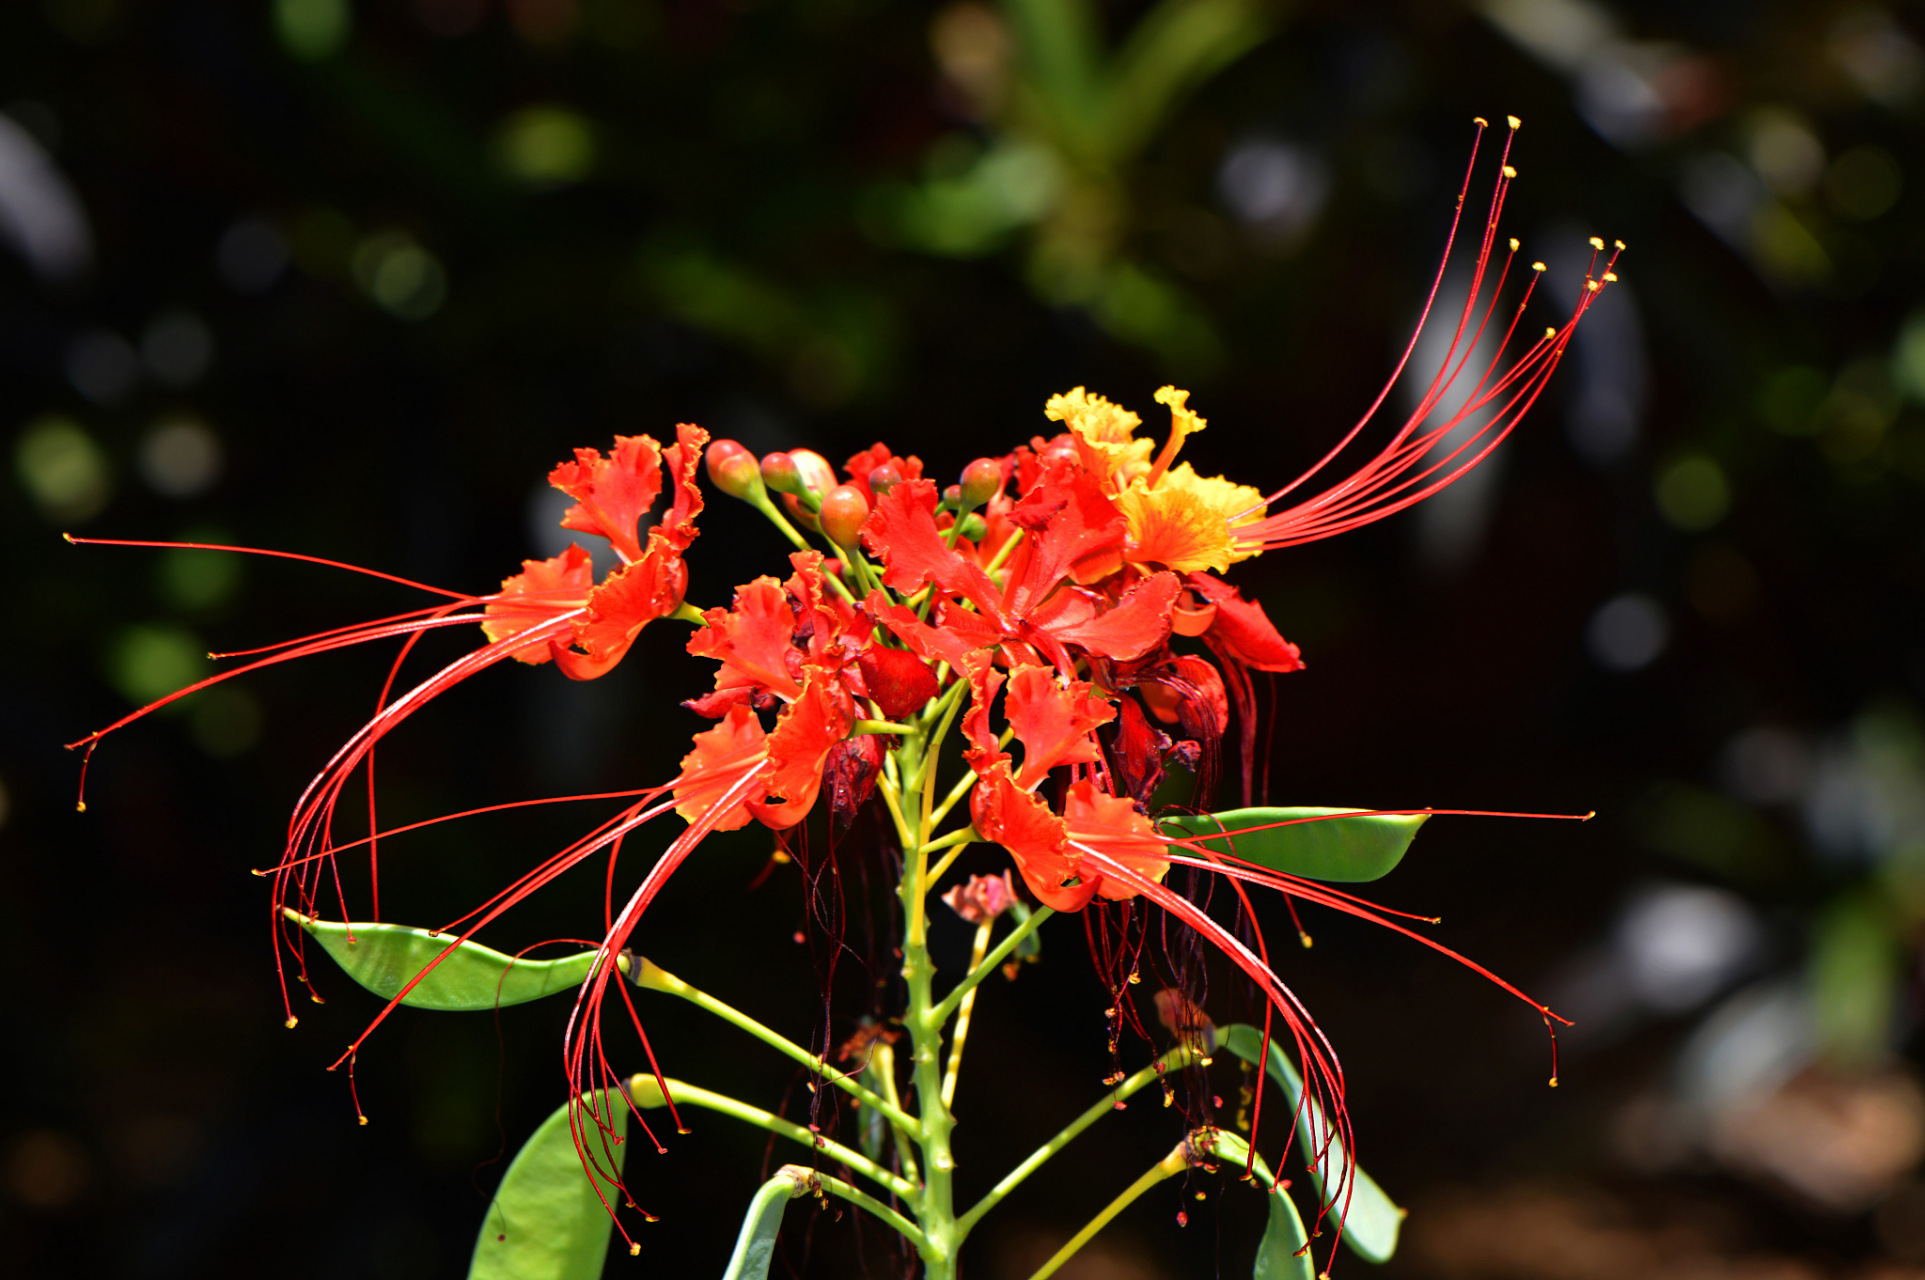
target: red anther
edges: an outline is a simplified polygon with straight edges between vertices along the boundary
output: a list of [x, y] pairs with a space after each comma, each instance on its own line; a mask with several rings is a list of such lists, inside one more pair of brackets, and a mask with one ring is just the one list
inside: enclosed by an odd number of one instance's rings
[[802, 492], [804, 484], [800, 470], [790, 454], [778, 451], [763, 457], [760, 464], [761, 479], [768, 489], [781, 494], [793, 494]]
[[836, 546], [853, 549], [856, 545], [860, 530], [870, 514], [869, 505], [860, 489], [852, 484], [842, 484], [831, 489], [823, 499], [818, 519], [822, 531]]
[[938, 692], [937, 680], [927, 664], [908, 651], [875, 645], [859, 654], [858, 661], [869, 696], [888, 719], [897, 720], [922, 710]]
[[977, 459], [963, 469], [959, 486], [961, 507], [966, 510], [977, 508], [988, 502], [1001, 488], [1003, 483], [1002, 465], [999, 460], [985, 457]]
[[732, 440], [718, 440], [711, 443], [705, 457], [707, 472], [711, 480], [722, 492], [739, 499], [750, 499], [762, 483], [759, 466], [753, 454], [743, 446]]

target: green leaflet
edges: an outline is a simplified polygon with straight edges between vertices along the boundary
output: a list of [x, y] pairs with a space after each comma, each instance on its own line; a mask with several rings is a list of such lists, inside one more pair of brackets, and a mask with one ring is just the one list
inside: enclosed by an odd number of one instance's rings
[[783, 1167], [757, 1191], [751, 1202], [723, 1280], [767, 1280], [776, 1241], [787, 1202], [806, 1193], [811, 1177], [809, 1170], [793, 1165]]
[[[554, 960], [520, 960], [474, 942], [462, 942], [400, 1001], [411, 1007], [450, 1011], [473, 1011], [517, 1004], [580, 986], [591, 970], [596, 952], [591, 950]], [[399, 925], [368, 923], [349, 924], [311, 919], [287, 911], [358, 983], [377, 995], [389, 1000], [451, 945], [452, 936]]]
[[601, 1094], [601, 1112], [615, 1134], [605, 1142], [585, 1103], [578, 1122], [585, 1127], [589, 1151], [598, 1168], [591, 1183], [576, 1148], [566, 1104], [553, 1113], [524, 1144], [507, 1171], [484, 1218], [469, 1273], [469, 1280], [599, 1280], [603, 1272], [613, 1220], [611, 1210], [622, 1203], [621, 1194], [602, 1173], [621, 1170], [628, 1106], [619, 1091]]
[[1211, 1133], [1210, 1152], [1228, 1165], [1243, 1166], [1247, 1161], [1263, 1185], [1268, 1188], [1268, 1225], [1259, 1246], [1253, 1269], [1253, 1280], [1317, 1280], [1314, 1264], [1307, 1247], [1308, 1235], [1294, 1204], [1286, 1192], [1275, 1189], [1275, 1178], [1260, 1157], [1251, 1162], [1248, 1147], [1241, 1138], [1214, 1129]]
[[[1360, 1256], [1375, 1263], [1388, 1260], [1395, 1251], [1404, 1213], [1362, 1169], [1353, 1166], [1349, 1185], [1337, 1185], [1330, 1216], [1343, 1219], [1343, 1240]], [[1311, 1171], [1321, 1196], [1329, 1194], [1325, 1172], [1333, 1169], [1341, 1179], [1346, 1152], [1340, 1136], [1329, 1135], [1323, 1111], [1313, 1097], [1304, 1105], [1296, 1131], [1308, 1161], [1318, 1161], [1318, 1150], [1328, 1138], [1329, 1148]], [[1304, 1085], [1291, 1061], [1272, 1037], [1268, 1067], [1269, 1077], [1287, 1093], [1286, 1105], [1295, 1110], [1304, 1094]], [[1256, 1063], [1262, 1048], [1262, 1031], [1249, 1025], [1236, 1024], [1218, 1028], [1218, 1042], [1246, 1062]]]
[[[1234, 856], [1276, 871], [1322, 881], [1357, 882], [1379, 879], [1396, 867], [1428, 815], [1382, 815], [1335, 817], [1320, 821], [1296, 821], [1286, 827], [1265, 825], [1335, 814], [1355, 814], [1359, 810], [1301, 807], [1242, 809], [1207, 815], [1169, 815], [1158, 820], [1165, 834], [1213, 837], [1201, 841], [1210, 851]], [[1267, 827], [1230, 836], [1218, 834], [1252, 827]]]

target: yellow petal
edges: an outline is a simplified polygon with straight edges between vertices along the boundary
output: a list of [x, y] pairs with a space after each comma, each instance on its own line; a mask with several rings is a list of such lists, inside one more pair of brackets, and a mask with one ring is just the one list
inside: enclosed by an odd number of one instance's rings
[[1068, 393], [1050, 397], [1045, 410], [1047, 418], [1063, 422], [1076, 439], [1084, 466], [1103, 480], [1107, 492], [1113, 494], [1131, 477], [1127, 473], [1145, 472], [1153, 441], [1134, 439], [1134, 431], [1141, 421], [1138, 415], [1079, 386]]
[[1127, 557], [1132, 563], [1161, 565], [1179, 573], [1203, 570], [1222, 572], [1234, 563], [1261, 553], [1261, 545], [1238, 542], [1235, 529], [1263, 517], [1264, 501], [1262, 491], [1218, 477], [1200, 477], [1187, 462], [1170, 469], [1153, 488], [1138, 479], [1114, 500], [1127, 519], [1132, 545]]

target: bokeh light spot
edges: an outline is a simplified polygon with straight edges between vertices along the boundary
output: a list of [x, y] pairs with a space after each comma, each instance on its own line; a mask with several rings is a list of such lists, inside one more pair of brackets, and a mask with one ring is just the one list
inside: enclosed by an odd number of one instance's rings
[[497, 139], [497, 155], [504, 170], [518, 180], [539, 186], [558, 185], [579, 181], [591, 171], [596, 154], [592, 125], [580, 114], [562, 106], [546, 105], [525, 108], [510, 115], [501, 125]]
[[1824, 178], [1824, 191], [1833, 209], [1842, 216], [1856, 221], [1869, 221], [1887, 212], [1897, 201], [1903, 186], [1902, 170], [1888, 151], [1875, 145], [1864, 145], [1845, 152], [1831, 165]]
[[201, 749], [218, 758], [229, 758], [245, 753], [259, 741], [265, 724], [265, 716], [259, 700], [251, 693], [230, 683], [211, 688], [195, 697], [189, 722], [190, 734]]
[[137, 388], [140, 377], [140, 362], [132, 347], [121, 337], [109, 329], [91, 329], [70, 343], [64, 358], [64, 371], [72, 387], [90, 401], [103, 406], [112, 406], [123, 402]]
[[196, 315], [186, 310], [171, 310], [156, 317], [143, 332], [140, 345], [141, 359], [148, 372], [161, 383], [178, 388], [190, 386], [205, 374], [213, 354], [213, 336], [206, 323]]
[[365, 293], [383, 309], [403, 320], [423, 320], [435, 313], [446, 299], [447, 277], [438, 259], [404, 233], [389, 231], [368, 237], [355, 248], [352, 260], [353, 275]]
[[276, 227], [264, 221], [247, 219], [235, 223], [225, 231], [217, 244], [215, 254], [216, 268], [224, 283], [235, 292], [245, 295], [254, 295], [264, 292], [276, 283], [287, 266], [290, 252], [286, 239]]
[[205, 677], [209, 669], [205, 646], [186, 628], [169, 624], [136, 625], [121, 632], [110, 648], [107, 665], [109, 682], [132, 703], [144, 705]]
[[36, 421], [23, 431], [16, 447], [16, 473], [31, 497], [48, 518], [57, 522], [83, 523], [104, 508], [111, 496], [111, 476], [105, 457], [86, 431], [69, 417], [49, 416]]
[[295, 58], [311, 61], [323, 59], [336, 53], [345, 43], [351, 31], [352, 14], [346, 0], [275, 0], [274, 17], [276, 33], [284, 49]]
[[15, 1199], [36, 1209], [57, 1209], [72, 1203], [84, 1192], [91, 1177], [91, 1162], [84, 1148], [72, 1135], [53, 1129], [38, 1129], [21, 1134], [11, 1143], [6, 1162], [7, 1187]]
[[1657, 601], [1642, 593], [1624, 593], [1606, 602], [1593, 616], [1586, 630], [1586, 645], [1593, 658], [1606, 669], [1619, 672], [1633, 672], [1648, 666], [1663, 650], [1669, 638], [1669, 623], [1663, 608]]
[[1700, 454], [1677, 460], [1663, 470], [1655, 486], [1655, 498], [1660, 511], [1668, 522], [1678, 529], [1695, 532], [1710, 528], [1723, 518], [1730, 506], [1730, 489], [1724, 471], [1715, 460]]
[[192, 416], [173, 416], [156, 422], [141, 442], [138, 458], [138, 466], [142, 477], [152, 489], [166, 497], [191, 498], [207, 491], [219, 477], [224, 459], [220, 440], [205, 422]]
[[[216, 607], [231, 599], [239, 587], [243, 574], [243, 559], [234, 553], [182, 548], [173, 548], [163, 552], [157, 567], [157, 584], [161, 597], [174, 608], [190, 612]], [[196, 537], [195, 541], [215, 540], [207, 537]]]

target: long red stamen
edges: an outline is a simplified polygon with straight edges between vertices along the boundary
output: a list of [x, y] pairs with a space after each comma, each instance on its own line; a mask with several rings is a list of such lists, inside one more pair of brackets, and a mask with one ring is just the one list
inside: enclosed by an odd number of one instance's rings
[[[1509, 436], [1538, 398], [1566, 350], [1575, 326], [1613, 274], [1614, 251], [1601, 278], [1590, 277], [1569, 320], [1532, 343], [1508, 369], [1503, 368], [1504, 352], [1512, 343], [1535, 288], [1535, 278], [1527, 287], [1492, 358], [1460, 405], [1439, 424], [1422, 429], [1459, 381], [1491, 325], [1517, 246], [1513, 240], [1486, 299], [1485, 286], [1503, 207], [1516, 172], [1508, 164], [1513, 134], [1506, 140], [1465, 298], [1446, 350], [1418, 404], [1389, 442], [1352, 476], [1283, 511], [1238, 524], [1234, 531], [1243, 546], [1271, 550], [1318, 540], [1379, 520], [1425, 499], [1464, 476]], [[1440, 264], [1412, 335], [1390, 377], [1365, 412], [1336, 445], [1301, 476], [1267, 496], [1264, 506], [1275, 503], [1319, 473], [1355, 442], [1404, 375], [1432, 314], [1455, 247], [1479, 147], [1474, 142]], [[1466, 439], [1450, 445], [1448, 437], [1487, 409], [1491, 415]], [[1478, 140], [1486, 125], [1478, 121]]]

